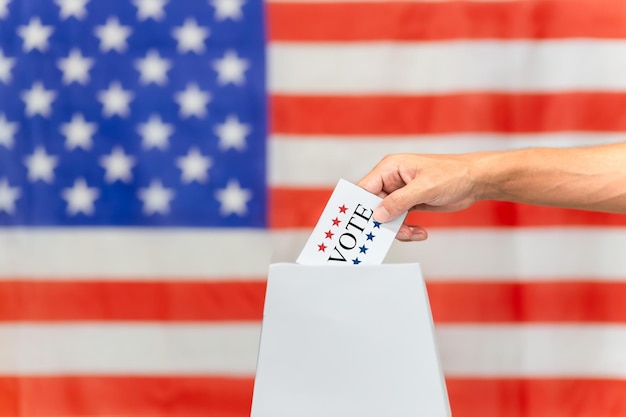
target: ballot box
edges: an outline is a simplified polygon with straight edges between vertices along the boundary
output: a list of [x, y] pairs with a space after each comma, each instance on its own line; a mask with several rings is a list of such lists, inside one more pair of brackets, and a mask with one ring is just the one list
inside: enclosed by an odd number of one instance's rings
[[251, 417], [437, 417], [451, 416], [444, 378], [438, 357], [431, 313], [424, 281], [418, 264], [394, 264], [363, 266], [306, 265], [284, 263], [271, 265], [269, 271], [251, 413]]

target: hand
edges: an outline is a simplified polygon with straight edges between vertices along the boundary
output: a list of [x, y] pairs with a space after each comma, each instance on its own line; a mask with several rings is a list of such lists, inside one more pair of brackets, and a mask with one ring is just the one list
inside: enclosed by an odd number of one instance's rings
[[[373, 216], [378, 221], [387, 222], [407, 211], [415, 210], [426, 211], [457, 211], [468, 207], [477, 201], [480, 189], [473, 179], [472, 170], [474, 154], [450, 155], [395, 154], [384, 157], [373, 170], [358, 182], [359, 186], [384, 199], [375, 210]], [[427, 232], [421, 226], [403, 224], [397, 235], [397, 239], [403, 241], [415, 241], [427, 239]]]

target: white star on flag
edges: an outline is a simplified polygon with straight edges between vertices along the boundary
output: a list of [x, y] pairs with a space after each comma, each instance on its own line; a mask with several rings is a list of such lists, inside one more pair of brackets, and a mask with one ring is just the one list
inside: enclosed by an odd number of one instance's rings
[[11, 80], [11, 71], [15, 63], [15, 59], [5, 56], [3, 51], [4, 50], [0, 49], [0, 79], [3, 83], [8, 84]]
[[239, 58], [235, 50], [227, 50], [223, 58], [214, 61], [213, 68], [217, 71], [218, 75], [217, 80], [218, 84], [223, 85], [230, 83], [237, 85], [243, 85], [245, 82], [245, 78], [244, 74], [250, 63], [247, 60]]
[[140, 73], [140, 82], [143, 84], [148, 84], [152, 82], [158, 85], [163, 85], [167, 83], [167, 71], [171, 68], [172, 64], [169, 60], [161, 58], [156, 50], [153, 49], [148, 51], [146, 57], [142, 59], [137, 59], [135, 62], [135, 67]]
[[205, 41], [210, 35], [209, 28], [199, 26], [194, 18], [189, 18], [184, 21], [183, 26], [174, 28], [172, 31], [172, 35], [178, 42], [177, 50], [181, 53], [185, 53], [191, 51], [193, 51], [199, 54], [203, 52], [205, 48]]
[[242, 151], [246, 148], [246, 136], [250, 133], [251, 129], [249, 125], [247, 124], [240, 123], [236, 115], [227, 115], [226, 121], [222, 124], [219, 124], [213, 129], [219, 138], [219, 148], [224, 151], [232, 148], [237, 150]]
[[18, 129], [18, 124], [15, 122], [9, 122], [6, 118], [5, 114], [1, 113], [0, 116], [0, 145], [2, 145], [8, 149], [12, 148], [14, 144], [14, 136]]
[[23, 40], [23, 50], [26, 52], [36, 49], [44, 53], [48, 47], [48, 39], [51, 35], [53, 31], [53, 26], [43, 26], [40, 19], [37, 17], [32, 17], [27, 26], [21, 26], [17, 28], [17, 33]]
[[85, 150], [89, 150], [92, 146], [92, 135], [96, 132], [97, 128], [96, 123], [88, 123], [80, 113], [75, 113], [70, 122], [61, 125], [60, 131], [66, 138], [65, 146], [69, 151], [79, 147]]
[[10, 0], [0, 0], [0, 19], [4, 19], [8, 14], [8, 5], [10, 2]]
[[155, 213], [166, 214], [170, 211], [170, 202], [174, 197], [174, 192], [170, 189], [164, 188], [160, 180], [152, 180], [148, 188], [139, 189], [138, 196], [144, 202], [143, 211], [147, 216]]
[[100, 157], [100, 164], [105, 168], [105, 180], [110, 183], [112, 183], [118, 180], [126, 183], [130, 182], [132, 178], [132, 174], [131, 170], [135, 163], [135, 158], [126, 154], [122, 148], [117, 146], [112, 149], [111, 154]]
[[99, 197], [99, 191], [95, 188], [89, 188], [84, 178], [80, 178], [75, 180], [74, 184], [71, 188], [67, 188], [62, 191], [62, 198], [66, 200], [68, 205], [67, 208], [67, 213], [71, 216], [81, 213], [88, 215], [93, 214], [95, 210], [94, 205], [94, 201]]
[[21, 95], [22, 100], [25, 102], [26, 108], [26, 114], [31, 117], [39, 114], [40, 116], [48, 117], [52, 110], [52, 103], [56, 97], [56, 92], [49, 90], [45, 90], [43, 83], [39, 81], [34, 83], [30, 90], [23, 91]]
[[104, 26], [97, 26], [94, 31], [96, 36], [100, 39], [100, 50], [103, 52], [114, 50], [121, 53], [127, 49], [127, 38], [131, 35], [132, 31], [130, 27], [121, 25], [117, 17], [109, 17]]
[[75, 82], [84, 85], [89, 81], [89, 71], [94, 64], [94, 59], [83, 57], [80, 50], [74, 47], [70, 52], [67, 58], [59, 59], [57, 65], [63, 73], [63, 83], [68, 84]]
[[182, 118], [187, 118], [193, 116], [200, 118], [206, 115], [207, 112], [206, 107], [211, 99], [210, 93], [200, 90], [197, 84], [193, 83], [187, 85], [186, 89], [184, 91], [176, 93], [175, 98], [180, 107], [180, 114]]
[[34, 182], [38, 180], [41, 180], [48, 183], [52, 183], [54, 176], [54, 170], [58, 163], [58, 157], [47, 154], [45, 150], [42, 146], [37, 146], [32, 154], [26, 157], [24, 161], [28, 171], [28, 177], [29, 181]]
[[140, 22], [151, 18], [157, 21], [161, 20], [164, 16], [164, 12], [163, 7], [167, 4], [167, 0], [134, 0], [133, 5], [138, 9], [137, 14], [137, 18]]
[[245, 2], [244, 0], [212, 0], [211, 3], [215, 9], [215, 20], [222, 21], [229, 18], [235, 21], [242, 19], [242, 12], [241, 8]]
[[56, 0], [55, 3], [59, 6], [60, 10], [60, 15], [61, 19], [65, 20], [70, 17], [74, 17], [79, 20], [82, 20], [87, 14], [86, 10], [86, 6], [89, 0]]
[[15, 210], [15, 204], [16, 200], [20, 197], [21, 193], [19, 188], [10, 186], [6, 178], [3, 178], [0, 182], [0, 212], [5, 212], [12, 215]]
[[98, 100], [103, 104], [103, 115], [106, 117], [111, 117], [115, 115], [122, 117], [128, 116], [130, 112], [129, 106], [134, 96], [132, 92], [124, 90], [119, 81], [114, 81], [109, 84], [109, 89], [98, 92]]
[[212, 165], [212, 160], [209, 158], [202, 155], [197, 148], [191, 148], [186, 156], [177, 158], [176, 165], [181, 169], [182, 173], [181, 178], [184, 183], [189, 183], [195, 180], [196, 182], [202, 183], [206, 181], [208, 177], [207, 172]]
[[173, 133], [174, 129], [172, 125], [164, 123], [161, 119], [160, 116], [155, 114], [150, 116], [150, 117], [146, 123], [139, 124], [137, 127], [137, 131], [142, 137], [142, 147], [146, 149], [157, 148], [163, 150], [167, 148], [169, 144], [169, 136]]
[[223, 216], [227, 216], [231, 214], [236, 214], [243, 217], [247, 212], [247, 203], [252, 197], [250, 190], [242, 188], [237, 180], [232, 179], [228, 181], [226, 188], [217, 190], [215, 194], [216, 198], [220, 203], [220, 211]]

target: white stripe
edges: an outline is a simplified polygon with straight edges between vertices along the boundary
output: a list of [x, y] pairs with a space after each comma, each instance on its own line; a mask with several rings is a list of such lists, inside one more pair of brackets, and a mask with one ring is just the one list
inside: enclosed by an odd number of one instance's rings
[[241, 324], [204, 324], [200, 325], [184, 324], [169, 325], [149, 324], [123, 324], [88, 323], [84, 324], [16, 324], [0, 325], [0, 374], [60, 374], [64, 373], [91, 374], [205, 374], [244, 375], [253, 374], [255, 369], [260, 329], [259, 323]]
[[[219, 279], [265, 279], [270, 262], [294, 262], [309, 236], [311, 230], [237, 233], [229, 237], [216, 238], [215, 232], [153, 231], [147, 237], [144, 231], [89, 229], [83, 232], [50, 229], [45, 231], [33, 230], [11, 233], [13, 239], [9, 242], [4, 231], [0, 251], [0, 279], [86, 280], [165, 280], [190, 279], [206, 280]], [[441, 280], [588, 280], [626, 281], [626, 258], [623, 254], [626, 243], [625, 228], [555, 227], [551, 228], [507, 228], [431, 229], [428, 241], [413, 243], [394, 242], [385, 263], [420, 262], [427, 280]], [[73, 254], [68, 262], [67, 254]]]
[[270, 238], [267, 232], [259, 230], [225, 231], [194, 229], [167, 229], [163, 230], [94, 228], [66, 229], [54, 229], [12, 228], [0, 230], [0, 277], [44, 277], [48, 279], [66, 279], [70, 277], [82, 279], [97, 279], [101, 277], [108, 279], [127, 279], [170, 280], [194, 278], [201, 279], [217, 279], [249, 277], [262, 277], [266, 275], [271, 254]]
[[396, 153], [459, 153], [516, 149], [532, 147], [567, 147], [626, 141], [626, 133], [589, 133], [567, 132], [565, 133], [505, 135], [497, 134], [414, 135], [410, 136], [337, 136], [294, 135], [273, 135], [269, 141], [270, 162], [268, 166], [269, 183], [273, 186], [304, 187], [334, 187], [340, 177], [356, 182], [374, 167], [384, 155]]
[[518, 377], [581, 377], [604, 378], [626, 378], [626, 326], [568, 325], [496, 326], [443, 325], [437, 327], [438, 345], [443, 368], [447, 376]]
[[[0, 326], [0, 345], [3, 353], [0, 357], [0, 374], [41, 375], [70, 374], [123, 374], [146, 375], [167, 374], [190, 375], [210, 374], [223, 375], [253, 375], [255, 371], [260, 329], [260, 323], [219, 325], [91, 324], [71, 324], [12, 324]], [[444, 371], [448, 376], [506, 376], [599, 377], [626, 378], [626, 326], [606, 325], [517, 325], [513, 326], [473, 325], [437, 325], [438, 347]]]
[[[626, 258], [623, 253], [626, 246], [626, 230], [618, 228], [576, 228], [555, 227], [551, 228], [490, 229], [478, 228], [432, 229], [428, 241], [406, 243], [395, 241], [384, 263], [420, 263], [426, 280], [441, 281], [449, 280], [482, 281], [543, 281], [547, 280], [602, 281], [626, 282]], [[275, 233], [274, 244], [276, 251], [274, 262], [293, 262], [309, 235], [309, 231]]]
[[459, 41], [408, 43], [377, 42], [373, 43], [271, 43], [268, 51], [269, 73], [269, 91], [273, 93], [322, 95], [333, 94], [431, 94], [482, 91], [515, 92], [558, 92], [576, 90], [611, 91], [626, 90], [626, 40], [573, 40], [529, 41]]

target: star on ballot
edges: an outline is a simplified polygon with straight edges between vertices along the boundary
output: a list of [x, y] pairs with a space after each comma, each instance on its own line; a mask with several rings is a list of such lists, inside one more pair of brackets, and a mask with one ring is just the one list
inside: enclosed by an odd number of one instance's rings
[[326, 232], [325, 233], [325, 238], [332, 239], [332, 238], [334, 235], [330, 230]]
[[374, 228], [378, 228], [380, 229], [381, 224], [382, 223], [374, 220], [373, 222]]
[[341, 222], [336, 216], [336, 218], [332, 220], [333, 224], [333, 226], [339, 226], [340, 221]]
[[365, 245], [361, 245], [363, 246], [359, 247], [360, 252], [358, 253], [364, 253], [364, 255], [369, 248], [365, 247]]
[[343, 205], [339, 207], [340, 214], [341, 213], [346, 213], [348, 209], [345, 205], [346, 204], [341, 204]]
[[356, 265], [361, 263], [362, 261], [358, 259], [358, 257], [352, 260], [353, 264], [355, 264]]
[[318, 251], [325, 252], [325, 249], [328, 247], [322, 243], [317, 245], [318, 247]]
[[366, 235], [367, 236], [367, 240], [369, 240], [373, 241], [373, 240], [375, 236], [375, 234], [374, 236], [371, 232]]

